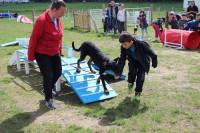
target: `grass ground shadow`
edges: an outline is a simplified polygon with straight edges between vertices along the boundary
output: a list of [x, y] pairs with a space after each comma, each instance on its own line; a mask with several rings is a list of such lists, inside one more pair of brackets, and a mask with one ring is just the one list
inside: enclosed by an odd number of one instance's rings
[[43, 101], [42, 99], [39, 103], [39, 109], [35, 110], [37, 111], [29, 112], [25, 112], [16, 114], [13, 116], [7, 119], [2, 122], [1, 121], [0, 128], [0, 132], [5, 133], [22, 133], [24, 132], [23, 129], [24, 128], [28, 126], [30, 124], [38, 117], [44, 114], [49, 111], [48, 109], [44, 107]]
[[[43, 95], [42, 90], [42, 77], [39, 71], [35, 71], [32, 67], [29, 75], [26, 75], [23, 69], [24, 69], [24, 66], [22, 64], [22, 71], [18, 71], [16, 70], [16, 66], [7, 66], [7, 70], [9, 74], [20, 79], [20, 80], [26, 84], [28, 84], [33, 89], [29, 90], [27, 89], [22, 85], [15, 80], [14, 79], [16, 78], [13, 78], [13, 83], [14, 83], [21, 88], [26, 91], [36, 91], [42, 95]], [[73, 92], [71, 88], [67, 83], [63, 81], [62, 85], [62, 89], [58, 96], [54, 97], [57, 100], [64, 102], [66, 104], [79, 107], [82, 106], [84, 106], [81, 102], [77, 95]], [[109, 79], [108, 83], [112, 83], [115, 81], [112, 79], [113, 78], [108, 76], [107, 79], [108, 81]], [[99, 106], [101, 105], [96, 103], [94, 104]]]
[[140, 99], [136, 98], [131, 99], [130, 97], [126, 97], [121, 103], [119, 103], [117, 107], [108, 109], [105, 113], [103, 118], [100, 120], [99, 124], [105, 126], [112, 125], [113, 123], [113, 122], [122, 120], [123, 119], [127, 119], [133, 116], [135, 116], [141, 113], [145, 113], [148, 109], [149, 108], [145, 105], [147, 104], [142, 104], [140, 103]]
[[[39, 71], [33, 70], [31, 70], [29, 75], [25, 75], [25, 72], [23, 71], [24, 67], [23, 69], [24, 66], [22, 66], [22, 71], [19, 71], [19, 73], [16, 69], [16, 66], [8, 66], [7, 69], [8, 73], [14, 77], [16, 77], [20, 79], [20, 80], [26, 84], [28, 84], [33, 89], [29, 90], [28, 90], [22, 85], [15, 80], [13, 78], [13, 83], [14, 83], [18, 86], [26, 91], [36, 91], [42, 95], [43, 95], [42, 90], [42, 77]], [[62, 85], [62, 91], [58, 94], [60, 95], [54, 98], [57, 100], [62, 101], [66, 104], [68, 104], [74, 106], [81, 106], [80, 100], [78, 98], [72, 91], [69, 85], [67, 88], [63, 86], [64, 82]]]

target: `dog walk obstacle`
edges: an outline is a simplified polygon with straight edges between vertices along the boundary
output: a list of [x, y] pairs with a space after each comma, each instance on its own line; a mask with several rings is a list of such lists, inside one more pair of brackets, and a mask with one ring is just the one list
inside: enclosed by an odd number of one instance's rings
[[62, 68], [62, 75], [73, 90], [80, 99], [82, 103], [86, 104], [89, 103], [107, 99], [115, 97], [118, 95], [111, 87], [107, 82], [106, 85], [106, 86], [109, 91], [109, 93], [107, 96], [104, 92], [103, 86], [101, 81], [99, 84], [96, 83], [99, 76], [99, 74], [95, 74], [91, 73], [89, 68], [86, 62], [83, 62], [79, 65], [81, 65], [81, 72], [79, 73], [76, 72], [76, 65], [78, 64], [73, 64], [73, 61], [72, 63], [68, 63], [72, 65], [63, 65]]
[[16, 41], [9, 42], [7, 43], [1, 44], [2, 47], [12, 46], [19, 45], [24, 48], [27, 48], [27, 43], [28, 45], [29, 38], [16, 38]]
[[[103, 86], [101, 81], [99, 84], [96, 83], [99, 76], [99, 74], [95, 74], [91, 73], [89, 68], [86, 62], [81, 62], [81, 72], [79, 73], [76, 72], [77, 62], [77, 58], [73, 57], [72, 50], [71, 48], [65, 47], [68, 51], [68, 56], [70, 57], [63, 57], [61, 58], [62, 64], [62, 76], [65, 80], [71, 87], [72, 89], [79, 98], [83, 104], [86, 104], [103, 100], [109, 99], [117, 96], [118, 94], [112, 89], [110, 85], [106, 82], [106, 86], [109, 91], [109, 93], [107, 96], [104, 92]], [[16, 50], [13, 55], [10, 59], [8, 65], [12, 65], [16, 64], [17, 66], [17, 70], [20, 71], [21, 69], [20, 64], [25, 64], [25, 73], [29, 75], [29, 63], [27, 57], [27, 49], [19, 49], [21, 50]], [[57, 92], [61, 91], [61, 79], [60, 77], [56, 83], [56, 90]], [[109, 70], [109, 71], [111, 75], [114, 73]], [[34, 60], [34, 64], [37, 65], [37, 64]]]

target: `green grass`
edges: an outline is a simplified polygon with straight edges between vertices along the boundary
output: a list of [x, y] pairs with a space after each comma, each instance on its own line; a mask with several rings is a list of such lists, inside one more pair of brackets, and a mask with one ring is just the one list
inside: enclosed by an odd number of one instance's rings
[[43, 132], [50, 133], [91, 133], [93, 132], [89, 129], [84, 129], [76, 125], [71, 125], [67, 128], [65, 129], [61, 126], [59, 124], [45, 123], [46, 124], [39, 125], [32, 127], [28, 127], [25, 131], [25, 132], [32, 133], [32, 132], [37, 133], [45, 133]]
[[[134, 132], [163, 133], [181, 132], [188, 133], [198, 133], [200, 130], [200, 95], [199, 91], [200, 81], [200, 64], [199, 60], [200, 56], [199, 51], [179, 51], [169, 48], [163, 48], [161, 44], [153, 42], [153, 30], [149, 27], [149, 42], [158, 55], [158, 68], [152, 69], [148, 75], [146, 75], [146, 80], [144, 86], [143, 96], [139, 99], [133, 97], [133, 95], [127, 93], [127, 81], [122, 81], [110, 85], [120, 94], [115, 98], [100, 102], [87, 105], [81, 104], [78, 98], [73, 94], [69, 94], [63, 95], [55, 100], [59, 107], [54, 111], [48, 111], [42, 103], [43, 97], [40, 92], [42, 85], [42, 79], [40, 74], [32, 69], [30, 75], [25, 75], [23, 71], [17, 72], [15, 66], [9, 67], [7, 65], [9, 59], [14, 51], [19, 48], [18, 46], [6, 47], [0, 47], [0, 132], [7, 133], [23, 132], [30, 133], [74, 133], [106, 132], [109, 133], [130, 133]], [[63, 20], [64, 30], [64, 36], [63, 41], [65, 45], [69, 45], [74, 40], [78, 46], [81, 42], [89, 40], [95, 42], [109, 57], [114, 58], [119, 56], [119, 44], [117, 36], [105, 36], [101, 33], [90, 32], [86, 33], [77, 31], [72, 28], [73, 24], [71, 14], [68, 18]], [[0, 19], [0, 44], [12, 41], [19, 37], [29, 37], [33, 26], [19, 23], [14, 20]], [[49, 3], [32, 3], [28, 4], [7, 4], [0, 7], [0, 12], [7, 11], [17, 11], [30, 17], [33, 6], [38, 14], [43, 10], [48, 7]], [[154, 19], [160, 15], [164, 15], [166, 10], [170, 10], [174, 7], [181, 12], [182, 3], [156, 3], [152, 5], [154, 10], [153, 15]], [[71, 3], [67, 5], [70, 9], [77, 9], [102, 8], [102, 3]], [[127, 3], [127, 7], [135, 7], [148, 6], [148, 3]], [[124, 72], [127, 76], [128, 68], [126, 65]], [[129, 32], [134, 33], [130, 26]], [[157, 11], [160, 6], [161, 12]], [[101, 127], [94, 127], [95, 124]], [[76, 52], [74, 56], [79, 56]]]

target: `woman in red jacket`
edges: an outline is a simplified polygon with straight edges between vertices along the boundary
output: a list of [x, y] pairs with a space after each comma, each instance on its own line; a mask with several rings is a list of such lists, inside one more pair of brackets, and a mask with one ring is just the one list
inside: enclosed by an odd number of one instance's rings
[[61, 63], [61, 57], [60, 59], [62, 43], [63, 30], [61, 20], [60, 18], [65, 14], [66, 10], [66, 5], [64, 1], [60, 0], [54, 0], [51, 5], [49, 9], [48, 9], [38, 17], [35, 24], [30, 38], [28, 52], [28, 60], [32, 62], [35, 58], [40, 70], [43, 77], [43, 85], [45, 97], [45, 104], [48, 108], [52, 109], [56, 109], [55, 108], [52, 97], [52, 90], [56, 82], [61, 75], [62, 70]]

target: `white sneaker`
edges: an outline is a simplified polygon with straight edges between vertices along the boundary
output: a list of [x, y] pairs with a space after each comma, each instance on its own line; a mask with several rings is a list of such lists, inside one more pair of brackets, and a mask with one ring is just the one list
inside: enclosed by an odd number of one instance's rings
[[52, 109], [56, 109], [55, 105], [54, 104], [53, 99], [49, 99], [47, 102], [45, 99], [45, 105], [48, 107], [46, 108]]

